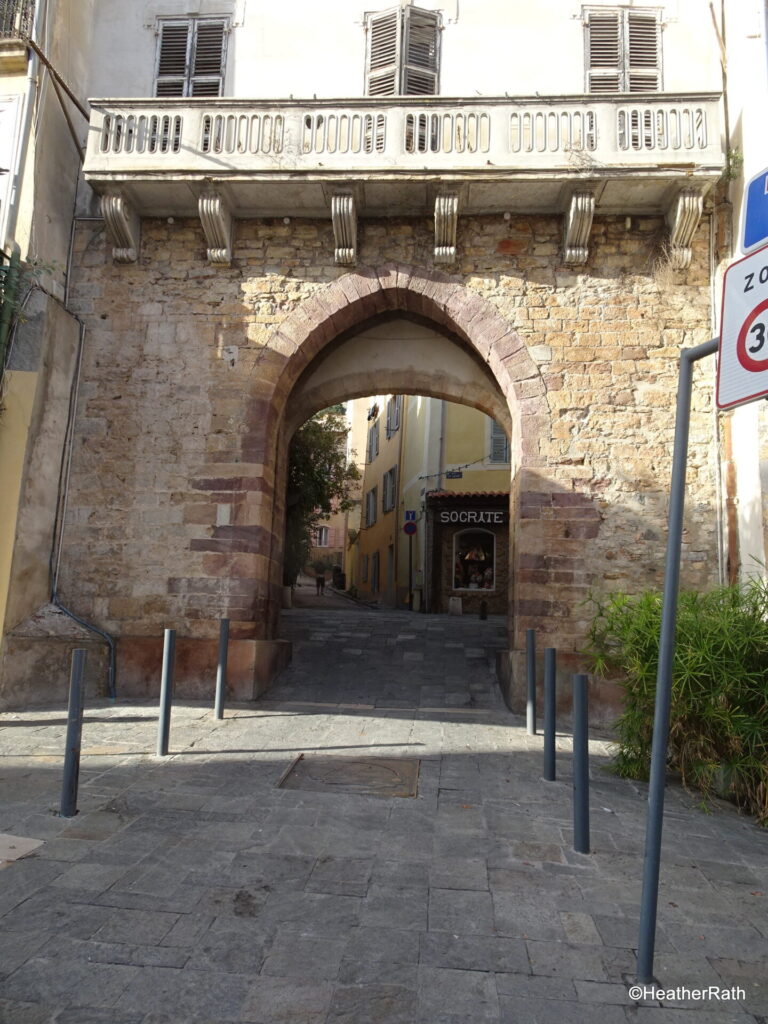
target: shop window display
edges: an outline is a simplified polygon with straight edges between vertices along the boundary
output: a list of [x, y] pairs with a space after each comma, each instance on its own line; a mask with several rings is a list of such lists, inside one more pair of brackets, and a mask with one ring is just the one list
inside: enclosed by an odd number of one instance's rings
[[465, 531], [454, 535], [454, 573], [453, 588], [469, 590], [493, 590], [495, 586], [495, 535], [485, 531]]

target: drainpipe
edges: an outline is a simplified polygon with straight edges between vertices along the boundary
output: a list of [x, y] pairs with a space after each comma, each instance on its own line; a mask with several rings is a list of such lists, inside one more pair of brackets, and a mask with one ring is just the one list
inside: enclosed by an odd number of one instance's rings
[[446, 404], [445, 400], [440, 400], [441, 405], [440, 418], [440, 430], [439, 445], [437, 490], [442, 492], [443, 486], [443, 476], [445, 456], [445, 439], [446, 417]]

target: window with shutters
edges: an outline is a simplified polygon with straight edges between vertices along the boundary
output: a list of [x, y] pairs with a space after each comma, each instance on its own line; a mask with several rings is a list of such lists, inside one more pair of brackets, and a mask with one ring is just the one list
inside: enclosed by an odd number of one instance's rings
[[184, 19], [163, 19], [158, 22], [158, 50], [155, 85], [155, 97], [186, 97], [221, 96], [223, 92], [228, 27], [228, 20], [221, 18], [188, 18]]
[[386, 420], [386, 437], [389, 439], [399, 429], [400, 423], [402, 404], [402, 396], [392, 396], [387, 403]]
[[366, 76], [366, 94], [372, 96], [413, 95], [434, 95], [438, 94], [439, 69], [440, 13], [409, 6], [366, 15], [367, 45]]
[[378, 488], [374, 487], [365, 494], [365, 526], [371, 526], [377, 521], [377, 502]]
[[316, 533], [316, 547], [329, 547], [329, 527], [318, 527]]
[[367, 457], [366, 461], [370, 463], [379, 455], [379, 423], [378, 418], [368, 429]]
[[383, 475], [382, 486], [382, 510], [385, 514], [395, 508], [396, 502], [396, 491], [397, 467], [393, 467]]
[[662, 89], [661, 40], [661, 25], [659, 11], [653, 9], [633, 8], [584, 8], [586, 71], [586, 88], [589, 93], [656, 92]]
[[505, 433], [502, 429], [495, 421], [491, 420], [490, 437], [490, 445], [489, 462], [496, 464], [502, 464], [509, 463], [509, 442]]

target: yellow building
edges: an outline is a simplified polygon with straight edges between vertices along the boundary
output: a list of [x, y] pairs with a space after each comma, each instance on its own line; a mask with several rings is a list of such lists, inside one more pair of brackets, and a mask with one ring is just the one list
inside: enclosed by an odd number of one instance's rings
[[365, 470], [363, 480], [362, 518], [358, 551], [358, 595], [365, 600], [377, 601], [388, 606], [396, 606], [400, 583], [397, 571], [397, 534], [401, 524], [397, 512], [400, 504], [399, 489], [399, 467], [402, 457], [403, 429], [402, 420], [403, 396], [379, 396], [370, 400], [367, 415], [367, 437]]
[[[508, 548], [506, 511], [510, 469], [508, 441], [503, 431], [486, 415], [472, 408], [422, 396], [388, 396], [370, 401], [369, 432], [363, 488], [364, 527], [361, 532], [358, 567], [360, 597], [391, 606], [409, 608], [409, 597], [415, 610], [447, 611], [450, 596], [461, 596], [472, 605], [476, 590], [486, 589], [468, 576], [466, 580], [454, 578], [454, 534], [466, 534], [469, 543], [477, 532], [488, 534], [482, 569], [483, 583], [493, 582], [484, 594], [500, 612], [506, 608], [507, 579], [495, 570]], [[457, 553], [464, 556], [478, 550], [476, 543], [463, 550], [459, 539]], [[403, 530], [407, 519], [415, 524], [415, 532], [409, 535]], [[447, 512], [449, 521], [441, 525], [440, 513]], [[490, 539], [495, 532], [503, 535], [503, 542]], [[486, 523], [487, 513], [498, 521]], [[446, 565], [449, 548], [451, 566]], [[451, 523], [452, 507], [457, 514]]]

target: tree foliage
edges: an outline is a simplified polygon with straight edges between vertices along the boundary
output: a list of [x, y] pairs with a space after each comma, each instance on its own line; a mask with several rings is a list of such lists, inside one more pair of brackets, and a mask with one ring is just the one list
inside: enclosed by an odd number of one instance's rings
[[289, 451], [284, 568], [284, 584], [290, 585], [307, 563], [312, 541], [312, 535], [318, 523], [336, 511], [346, 512], [352, 505], [352, 484], [361, 478], [355, 463], [348, 462], [346, 449], [348, 429], [346, 424], [344, 405], [337, 405], [316, 414], [301, 427], [294, 436]]

